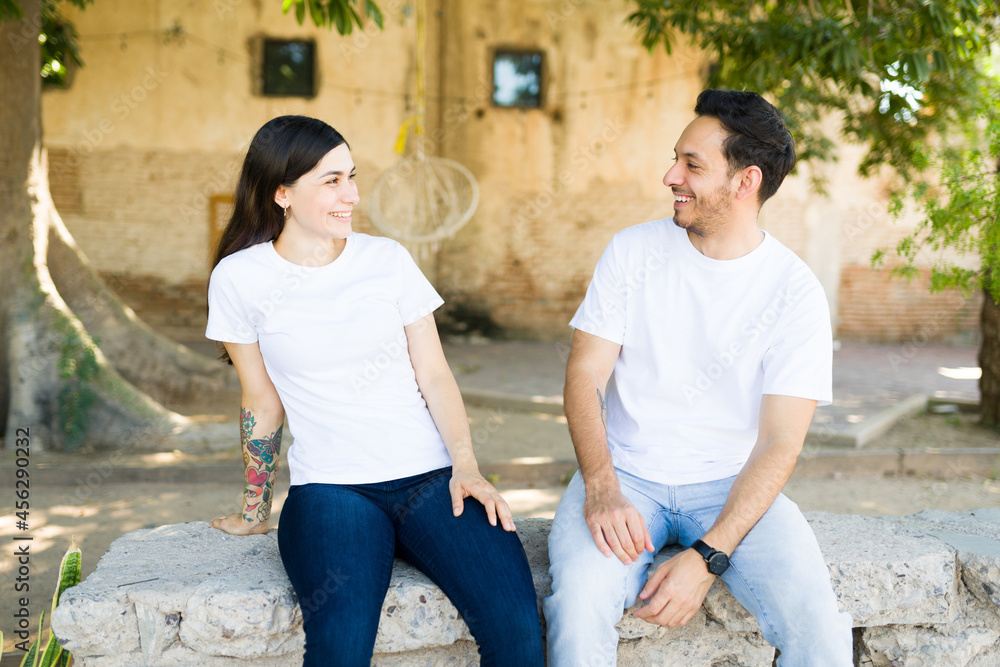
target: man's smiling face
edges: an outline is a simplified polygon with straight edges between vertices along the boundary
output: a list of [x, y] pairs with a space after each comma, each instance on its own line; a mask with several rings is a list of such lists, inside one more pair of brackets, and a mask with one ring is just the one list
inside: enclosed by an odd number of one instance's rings
[[700, 236], [710, 236], [726, 224], [729, 219], [732, 206], [733, 186], [733, 176], [729, 172], [729, 166], [721, 147], [728, 134], [717, 119], [701, 115], [687, 126], [675, 146], [675, 163], [665, 175], [663, 182], [674, 194], [674, 221], [676, 225]]

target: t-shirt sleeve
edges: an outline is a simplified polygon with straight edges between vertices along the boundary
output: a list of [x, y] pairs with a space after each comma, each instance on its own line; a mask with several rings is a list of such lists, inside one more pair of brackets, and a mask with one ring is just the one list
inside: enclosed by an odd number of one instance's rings
[[220, 264], [213, 271], [210, 278], [208, 294], [209, 307], [206, 337], [211, 340], [244, 344], [257, 342], [258, 336], [244, 301], [240, 297], [237, 284], [224, 265]]
[[405, 247], [397, 245], [400, 267], [400, 274], [401, 286], [399, 304], [399, 309], [405, 327], [425, 317], [441, 306], [445, 302], [420, 270]]
[[571, 327], [605, 339], [620, 345], [624, 342], [626, 319], [626, 281], [622, 278], [623, 273], [618, 251], [617, 236], [608, 245], [599, 260], [584, 299], [570, 323]]
[[829, 309], [825, 295], [818, 281], [813, 280], [796, 293], [786, 293], [778, 303], [784, 304], [786, 311], [771, 343], [763, 358], [763, 394], [791, 396], [816, 400], [819, 405], [829, 405], [832, 401], [832, 331]]

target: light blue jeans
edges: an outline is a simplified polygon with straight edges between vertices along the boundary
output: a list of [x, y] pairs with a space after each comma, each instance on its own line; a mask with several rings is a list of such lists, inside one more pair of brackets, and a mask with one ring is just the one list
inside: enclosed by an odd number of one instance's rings
[[[782, 493], [731, 555], [731, 567], [721, 576], [728, 589], [747, 610], [754, 614], [766, 640], [780, 651], [779, 667], [850, 667], [853, 663], [851, 616], [839, 611], [826, 565], [813, 533], [797, 506]], [[654, 554], [645, 551], [638, 561], [627, 567], [616, 557], [606, 558], [596, 546], [582, 513], [586, 494], [580, 472], [576, 472], [560, 503], [548, 538], [553, 594], [544, 600], [549, 667], [600, 667], [616, 664], [618, 636], [615, 626], [625, 609], [633, 605], [646, 580]], [[675, 486], [657, 485], [616, 469], [622, 492], [644, 517], [656, 551], [669, 544], [688, 546], [708, 532], [723, 507], [735, 477], [706, 483]]]

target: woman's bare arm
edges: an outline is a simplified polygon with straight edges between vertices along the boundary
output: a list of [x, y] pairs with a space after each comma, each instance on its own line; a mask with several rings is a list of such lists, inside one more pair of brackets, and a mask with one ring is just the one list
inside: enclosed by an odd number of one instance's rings
[[247, 534], [266, 533], [273, 499], [273, 489], [280, 453], [284, 412], [280, 399], [266, 372], [257, 342], [249, 344], [224, 343], [237, 371], [242, 387], [240, 422], [241, 441], [244, 464], [244, 490], [241, 511], [212, 520], [211, 526], [232, 534]]
[[465, 498], [471, 496], [483, 504], [492, 525], [496, 525], [498, 519], [504, 530], [515, 531], [512, 514], [506, 502], [492, 485], [481, 475], [473, 450], [468, 418], [457, 383], [444, 355], [432, 314], [405, 327], [410, 359], [418, 386], [451, 457], [453, 471], [450, 488], [455, 516], [461, 515]]

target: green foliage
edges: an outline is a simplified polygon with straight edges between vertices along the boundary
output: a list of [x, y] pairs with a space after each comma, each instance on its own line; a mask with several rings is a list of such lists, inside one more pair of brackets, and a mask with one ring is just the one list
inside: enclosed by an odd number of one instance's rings
[[[915, 275], [917, 255], [923, 250], [938, 251], [950, 249], [962, 254], [978, 253], [980, 266], [972, 270], [941, 259], [931, 267], [931, 292], [958, 288], [967, 294], [975, 289], [988, 289], [995, 302], [1000, 303], [1000, 99], [995, 98], [995, 91], [1000, 89], [1000, 81], [994, 81], [991, 87], [984, 88], [975, 96], [976, 108], [972, 116], [978, 123], [978, 129], [961, 146], [947, 146], [927, 152], [928, 172], [935, 175], [935, 182], [917, 181], [895, 195], [894, 211], [899, 211], [904, 198], [914, 199], [922, 208], [922, 221], [914, 233], [903, 238], [895, 248], [896, 255], [904, 261], [901, 265], [893, 268], [894, 275]], [[884, 250], [873, 255], [873, 264], [877, 265], [884, 261], [886, 254]]]
[[[39, 40], [41, 51], [41, 73], [44, 87], [60, 87], [66, 85], [70, 67], [79, 67], [83, 65], [78, 46], [78, 35], [73, 25], [61, 13], [59, 7], [61, 0], [42, 0], [42, 24]], [[72, 4], [82, 9], [94, 0], [70, 0]]]
[[[45, 611], [40, 614], [39, 627], [39, 635], [26, 653], [21, 663], [21, 667], [63, 667], [69, 663], [71, 654], [60, 646], [50, 627], [45, 648], [41, 649], [41, 641], [44, 627]], [[82, 574], [82, 554], [74, 538], [69, 548], [64, 555], [59, 568], [59, 580], [53, 596], [50, 612], [54, 612], [62, 593], [67, 589], [80, 583]]]
[[969, 107], [985, 79], [978, 62], [1000, 38], [1000, 10], [995, 3], [967, 0], [869, 0], [854, 7], [851, 0], [810, 0], [804, 3], [773, 0], [720, 0], [710, 3], [679, 0], [634, 0], [637, 7], [627, 21], [639, 28], [643, 45], [650, 50], [661, 44], [670, 52], [678, 33], [688, 37], [715, 61], [708, 73], [708, 86], [752, 90], [768, 95], [785, 115], [797, 144], [799, 159], [831, 158], [834, 146], [820, 123], [830, 115], [840, 119], [842, 137], [868, 148], [858, 170], [864, 176], [882, 165], [888, 165], [906, 180], [917, 176], [927, 166], [924, 147], [930, 138], [954, 127], [965, 127], [973, 116]]
[[[66, 85], [70, 67], [78, 67], [83, 65], [78, 46], [78, 36], [73, 25], [61, 14], [59, 6], [63, 0], [41, 0], [41, 23], [39, 41], [41, 53], [41, 74], [44, 87], [60, 87]], [[11, 20], [18, 21], [24, 19], [23, 11], [16, 0], [0, 0], [0, 21]], [[81, 10], [94, 0], [67, 0]]]
[[73, 328], [63, 332], [64, 337], [60, 347], [60, 356], [57, 362], [60, 378], [64, 381], [57, 397], [58, 411], [58, 423], [64, 435], [67, 449], [75, 449], [81, 445], [89, 427], [90, 410], [98, 397], [91, 384], [98, 374], [99, 367], [94, 349], [82, 342], [77, 332]]
[[23, 12], [18, 3], [14, 0], [0, 0], [0, 21], [11, 20], [21, 20], [23, 17]]
[[348, 35], [352, 33], [355, 26], [363, 27], [363, 19], [357, 10], [363, 6], [363, 11], [376, 25], [379, 29], [383, 29], [383, 16], [377, 4], [371, 0], [282, 0], [283, 13], [287, 13], [294, 7], [295, 15], [299, 24], [303, 24], [307, 13], [315, 25], [336, 28], [341, 35]]

